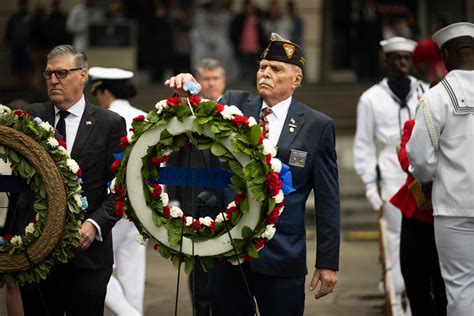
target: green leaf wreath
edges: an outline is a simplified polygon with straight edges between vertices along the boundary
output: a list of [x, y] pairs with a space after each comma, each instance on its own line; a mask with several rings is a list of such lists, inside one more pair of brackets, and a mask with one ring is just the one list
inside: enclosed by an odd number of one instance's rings
[[[261, 130], [255, 119], [245, 117], [237, 107], [221, 105], [215, 102], [193, 96], [189, 98], [172, 97], [155, 104], [155, 110], [135, 118], [132, 124], [133, 136], [121, 138], [121, 146], [125, 148], [124, 156], [112, 164], [112, 171], [117, 174], [112, 190], [116, 203], [115, 207], [118, 215], [127, 217], [134, 222], [141, 234], [140, 240], [153, 239], [156, 243], [155, 247], [163, 257], [172, 259], [173, 263], [178, 264], [184, 258], [186, 272], [192, 268], [192, 256], [198, 256], [206, 268], [213, 267], [215, 259], [223, 259], [237, 265], [249, 259], [258, 257], [258, 252], [275, 233], [275, 223], [283, 210], [283, 199], [282, 184], [279, 175], [281, 168], [281, 162], [274, 158], [276, 150], [261, 134]], [[231, 187], [237, 194], [226, 210], [219, 212], [216, 218], [206, 217], [195, 218], [188, 216], [178, 207], [168, 205], [169, 199], [168, 195], [158, 183], [160, 166], [167, 161], [170, 154], [180, 150], [184, 145], [193, 146], [200, 150], [210, 149], [213, 155], [218, 156], [222, 166], [233, 174], [231, 181]]]
[[[14, 236], [7, 234], [0, 237], [0, 286], [6, 283], [18, 282], [21, 284], [37, 282], [46, 278], [51, 267], [58, 263], [66, 263], [74, 253], [70, 250], [80, 245], [80, 227], [83, 216], [83, 210], [87, 208], [87, 201], [81, 194], [81, 171], [77, 163], [70, 156], [65, 148], [66, 144], [58, 136], [52, 126], [38, 118], [33, 118], [27, 113], [20, 110], [12, 111], [7, 107], [0, 104], [0, 125], [5, 131], [9, 132], [19, 131], [18, 135], [39, 145], [39, 149], [51, 158], [59, 172], [58, 182], [62, 192], [66, 192], [64, 197], [48, 196], [46, 188], [50, 184], [45, 182], [38, 169], [34, 167], [29, 159], [4, 143], [0, 139], [0, 159], [11, 164], [12, 174], [21, 177], [28, 184], [35, 194], [35, 198], [33, 207], [36, 214], [27, 225], [23, 234]], [[53, 216], [56, 214], [48, 214], [51, 202], [59, 197], [64, 199], [63, 210], [53, 210], [65, 213], [64, 221], [53, 227], [53, 234], [59, 234], [56, 245], [35, 245], [40, 249], [51, 247], [52, 251], [45, 254], [39, 262], [35, 262], [30, 248], [39, 240], [44, 231], [49, 216]], [[17, 267], [13, 264], [17, 259], [28, 264]], [[47, 175], [55, 170], [43, 170]], [[47, 239], [46, 243], [54, 242], [54, 240]]]

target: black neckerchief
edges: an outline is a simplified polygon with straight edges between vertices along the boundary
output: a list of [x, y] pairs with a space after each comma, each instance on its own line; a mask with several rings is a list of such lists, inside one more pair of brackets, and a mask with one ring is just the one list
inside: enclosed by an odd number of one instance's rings
[[408, 78], [401, 78], [399, 79], [388, 79], [387, 82], [390, 89], [399, 99], [400, 100], [399, 104], [401, 108], [407, 107], [407, 102], [406, 98], [410, 91], [411, 84], [411, 80]]

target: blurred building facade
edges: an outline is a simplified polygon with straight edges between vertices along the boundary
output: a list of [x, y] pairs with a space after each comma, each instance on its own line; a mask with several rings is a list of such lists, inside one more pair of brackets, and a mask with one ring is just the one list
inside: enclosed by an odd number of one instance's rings
[[[373, 81], [377, 79], [379, 74], [377, 48], [378, 39], [398, 35], [419, 39], [430, 36], [439, 23], [449, 23], [474, 20], [474, 0], [322, 0], [293, 0], [296, 13], [304, 26], [301, 43], [306, 54], [305, 83], [319, 83]], [[96, 64], [118, 66], [143, 73], [147, 72], [147, 65], [140, 65], [140, 55], [153, 60], [154, 64], [160, 66], [170, 64], [167, 53], [176, 43], [171, 42], [170, 33], [162, 23], [173, 12], [180, 11], [180, 16], [187, 14], [192, 19], [196, 8], [205, 3], [230, 8], [229, 12], [238, 13], [244, 0], [218, 0], [214, 1], [192, 0], [91, 0], [96, 11], [102, 10], [101, 16], [97, 19], [99, 26], [93, 26], [95, 36], [90, 39], [95, 43], [88, 50], [91, 66]], [[0, 12], [0, 94], [6, 89], [14, 88], [15, 81], [9, 67], [9, 50], [4, 38], [8, 18], [16, 11], [17, 0], [2, 1]], [[285, 14], [287, 0], [254, 0], [253, 3], [260, 8], [264, 16], [276, 2]], [[149, 27], [140, 24], [141, 17], [151, 13], [146, 8], [153, 8], [153, 23], [158, 27], [156, 32], [150, 32]], [[49, 13], [52, 0], [28, 0], [31, 14], [41, 5]], [[81, 0], [61, 0], [61, 8], [67, 14]], [[186, 48], [186, 33], [180, 32], [182, 50]], [[174, 68], [160, 69], [160, 74], [172, 73]], [[149, 45], [140, 51], [140, 42]], [[128, 12], [124, 12], [119, 3], [128, 8]], [[181, 31], [186, 32], [186, 25], [181, 24]], [[164, 7], [174, 8], [171, 11], [162, 11]], [[127, 34], [127, 36], [113, 36], [117, 34]], [[143, 83], [151, 77], [146, 75]], [[4, 102], [4, 98], [0, 95], [0, 102]], [[146, 36], [151, 36], [153, 40], [148, 40]]]

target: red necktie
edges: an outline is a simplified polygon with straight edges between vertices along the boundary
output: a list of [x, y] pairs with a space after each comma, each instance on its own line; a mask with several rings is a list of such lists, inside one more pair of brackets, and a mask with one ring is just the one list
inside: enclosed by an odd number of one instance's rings
[[264, 137], [268, 139], [269, 135], [269, 127], [268, 114], [269, 116], [272, 112], [271, 108], [270, 107], [266, 107], [262, 109], [260, 115], [260, 125], [262, 129], [262, 133], [264, 136]]

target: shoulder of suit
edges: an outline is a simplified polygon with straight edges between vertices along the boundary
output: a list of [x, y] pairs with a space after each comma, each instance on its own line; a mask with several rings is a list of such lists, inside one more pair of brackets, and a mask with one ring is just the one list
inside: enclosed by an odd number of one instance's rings
[[305, 119], [309, 118], [315, 120], [319, 122], [328, 122], [333, 121], [333, 119], [327, 115], [303, 103], [295, 99], [294, 100], [296, 103], [296, 111], [299, 111], [305, 115]]
[[38, 116], [46, 110], [47, 110], [53, 107], [52, 103], [50, 102], [46, 102], [42, 103], [35, 103], [29, 104], [23, 107], [23, 111], [24, 111], [35, 117], [36, 116]]

